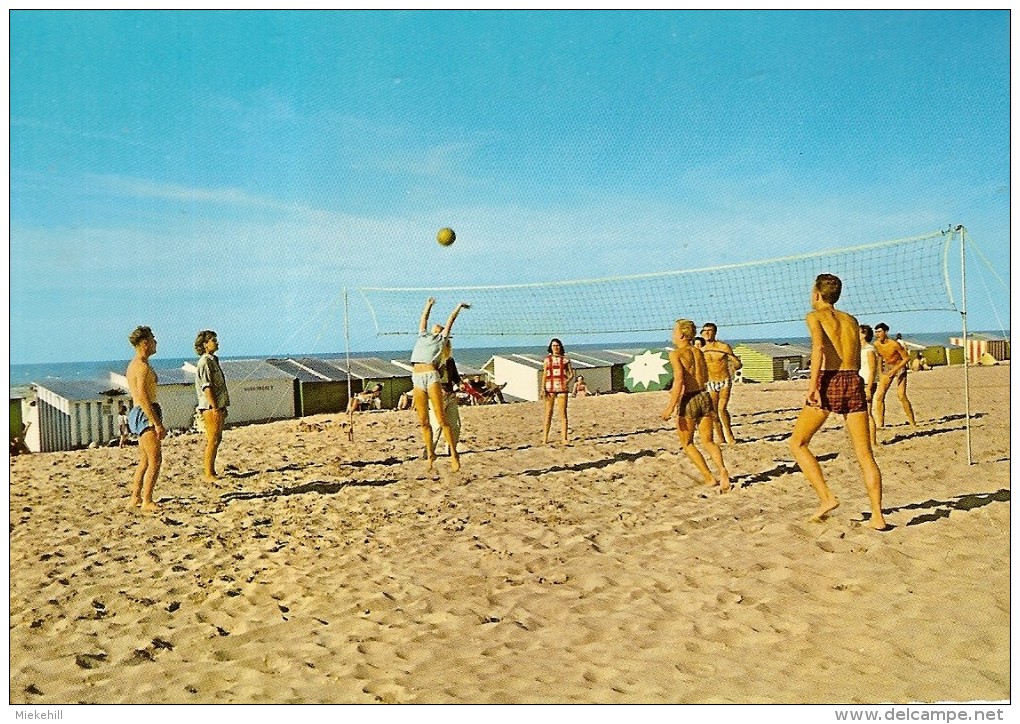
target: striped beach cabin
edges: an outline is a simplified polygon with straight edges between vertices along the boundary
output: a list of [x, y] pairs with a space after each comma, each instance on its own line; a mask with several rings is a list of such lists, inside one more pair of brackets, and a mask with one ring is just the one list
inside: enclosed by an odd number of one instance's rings
[[740, 371], [742, 379], [757, 382], [770, 382], [789, 379], [792, 370], [809, 367], [811, 352], [808, 348], [786, 343], [754, 342], [752, 343], [741, 343], [734, 346], [733, 351], [740, 359], [743, 365]]
[[[981, 333], [971, 333], [967, 338], [966, 353], [968, 364], [980, 364], [984, 355], [988, 354], [995, 361], [1010, 360], [1010, 344], [1008, 339], [1003, 337], [996, 337]], [[950, 343], [958, 347], [963, 347], [963, 336], [950, 338]]]
[[80, 449], [94, 443], [101, 445], [120, 437], [117, 422], [117, 403], [122, 400], [129, 404], [127, 393], [96, 381], [51, 379], [43, 383], [33, 383], [30, 394], [23, 399], [22, 417], [29, 426], [25, 439], [27, 447], [33, 452], [47, 452]]

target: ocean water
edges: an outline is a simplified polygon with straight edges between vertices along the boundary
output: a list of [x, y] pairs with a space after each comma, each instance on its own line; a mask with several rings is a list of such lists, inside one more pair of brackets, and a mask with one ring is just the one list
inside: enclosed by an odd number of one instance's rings
[[[28, 364], [10, 365], [10, 387], [15, 390], [48, 379], [60, 379], [108, 381], [110, 371], [124, 372], [130, 359], [126, 358], [119, 360]], [[544, 353], [545, 348], [541, 343], [531, 346], [493, 347], [456, 347], [454, 355], [457, 362], [465, 366], [479, 368], [495, 354], [522, 353]], [[610, 349], [661, 348], [667, 343], [667, 336], [664, 332], [662, 339], [641, 342], [573, 344], [568, 346], [568, 356], [572, 349], [581, 352]], [[925, 345], [948, 344], [949, 337], [960, 336], [959, 330], [950, 332], [911, 334], [906, 338], [910, 341]], [[747, 342], [771, 341], [810, 346], [809, 337], [789, 337], [781, 339], [724, 339], [732, 345]], [[153, 358], [153, 366], [157, 369], [179, 368], [186, 362], [195, 362], [195, 356], [183, 358]], [[398, 351], [377, 351], [351, 352], [351, 357], [378, 357], [386, 360], [405, 357], [409, 354]], [[318, 357], [326, 359], [345, 358], [343, 353], [296, 354], [276, 354], [275, 357]], [[260, 358], [259, 354], [239, 357], [223, 356], [223, 359], [245, 359]], [[984, 333], [997, 337], [1002, 336], [1002, 331], [989, 331]]]

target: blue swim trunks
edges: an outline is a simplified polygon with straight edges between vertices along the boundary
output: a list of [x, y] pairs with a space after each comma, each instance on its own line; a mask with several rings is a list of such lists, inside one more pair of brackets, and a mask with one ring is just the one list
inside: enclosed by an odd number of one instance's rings
[[412, 382], [414, 387], [428, 391], [427, 390], [431, 384], [441, 382], [440, 377], [437, 371], [434, 370], [426, 372], [412, 372]]
[[[141, 407], [135, 406], [128, 412], [128, 426], [131, 433], [136, 435], [140, 435], [146, 430], [154, 427], [154, 423], [149, 420]], [[155, 412], [162, 418], [162, 413], [160, 405], [154, 402], [153, 407]]]

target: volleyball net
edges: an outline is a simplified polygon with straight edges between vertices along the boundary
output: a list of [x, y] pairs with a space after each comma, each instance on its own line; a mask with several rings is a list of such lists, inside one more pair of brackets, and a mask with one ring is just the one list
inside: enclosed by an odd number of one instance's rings
[[832, 273], [844, 282], [839, 307], [857, 317], [890, 313], [928, 311], [958, 311], [952, 292], [949, 271], [949, 249], [961, 234], [962, 226], [913, 237], [829, 251], [722, 266], [648, 274], [565, 281], [488, 286], [392, 288], [365, 287], [356, 290], [367, 304], [378, 335], [415, 334], [424, 299], [435, 296], [440, 316], [461, 301], [471, 303], [471, 312], [457, 318], [457, 336], [585, 335], [670, 330], [678, 317], [713, 321], [722, 326], [751, 326], [803, 320], [808, 310], [812, 285], [817, 274]]

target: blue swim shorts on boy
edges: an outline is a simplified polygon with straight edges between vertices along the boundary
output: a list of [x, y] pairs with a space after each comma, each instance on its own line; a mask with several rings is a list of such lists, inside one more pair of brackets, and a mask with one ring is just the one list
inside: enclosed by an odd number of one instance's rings
[[[149, 420], [142, 408], [138, 406], [134, 406], [128, 413], [128, 426], [131, 433], [136, 435], [140, 435], [148, 429], [153, 428], [156, 424]], [[162, 419], [162, 413], [160, 405], [154, 402], [153, 409], [158, 416]]]

